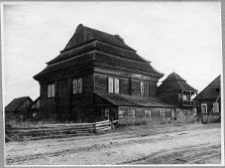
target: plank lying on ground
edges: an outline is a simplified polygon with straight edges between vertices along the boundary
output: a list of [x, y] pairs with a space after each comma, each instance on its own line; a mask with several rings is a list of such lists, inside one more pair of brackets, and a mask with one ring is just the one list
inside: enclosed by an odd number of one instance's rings
[[102, 126], [99, 126], [94, 129], [101, 129], [107, 127], [111, 127], [111, 125], [106, 125]]
[[102, 130], [110, 128], [111, 130], [111, 126], [107, 126], [105, 127], [101, 127], [95, 129], [97, 130]]
[[96, 132], [103, 132], [107, 130], [111, 130], [111, 127], [107, 127], [109, 128], [105, 128], [96, 130]]

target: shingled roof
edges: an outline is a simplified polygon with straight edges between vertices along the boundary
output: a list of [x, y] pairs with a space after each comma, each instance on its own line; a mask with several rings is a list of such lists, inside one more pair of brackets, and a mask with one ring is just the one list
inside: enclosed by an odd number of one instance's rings
[[42, 71], [33, 77], [36, 79], [37, 79], [41, 76], [59, 71], [73, 68], [76, 69], [78, 66], [88, 62], [92, 62], [92, 65], [104, 67], [113, 68], [119, 70], [131, 71], [134, 72], [150, 73], [153, 75], [155, 75], [161, 77], [163, 74], [159, 72], [155, 69], [148, 63], [139, 62], [129, 61], [129, 60], [116, 57], [110, 56], [96, 52], [95, 54], [87, 54], [82, 57], [80, 57], [75, 60], [68, 61], [67, 63], [61, 64], [57, 64], [53, 66], [49, 66], [47, 67]]
[[152, 97], [134, 96], [122, 94], [107, 94], [96, 92], [95, 93], [95, 94], [107, 101], [111, 103], [116, 106], [127, 106], [144, 107], [175, 107], [175, 106], [168, 104], [157, 98], [153, 97]]
[[[116, 46], [133, 51], [135, 51], [135, 50], [125, 44], [124, 40], [118, 35], [112, 35], [101, 31], [86, 27], [81, 24], [79, 24], [74, 34], [71, 39], [70, 39], [68, 43], [63, 51], [70, 49], [79, 45], [83, 42], [86, 42], [94, 39], [97, 40]], [[80, 41], [79, 43], [77, 40], [77, 34], [81, 33], [80, 32], [80, 30], [85, 39]]]
[[221, 80], [220, 74], [217, 78], [216, 78], [206, 87], [197, 95], [195, 99], [199, 100], [210, 99], [215, 99], [219, 96], [221, 88], [220, 84]]
[[181, 76], [174, 72], [169, 75], [168, 76], [163, 82], [166, 83], [166, 82], [179, 81], [186, 82]]
[[102, 52], [119, 56], [123, 58], [125, 58], [142, 62], [149, 63], [149, 61], [147, 61], [141, 57], [135, 52], [126, 50], [124, 50], [121, 48], [113, 46], [109, 44], [105, 44], [99, 41], [89, 41], [91, 42], [87, 43], [83, 46], [76, 47], [72, 49], [61, 53], [55, 58], [47, 63], [48, 64], [52, 64], [66, 59], [78, 57], [80, 54], [85, 53], [92, 51], [95, 51]]
[[162, 83], [159, 87], [158, 90], [159, 91], [164, 89], [168, 90], [168, 85], [170, 85], [170, 89], [173, 88], [176, 90], [180, 90], [193, 91], [198, 91], [195, 89], [187, 83], [186, 82], [181, 76], [174, 72], [169, 75], [168, 76]]
[[45, 69], [33, 77], [37, 80], [50, 73], [54, 73], [59, 70], [72, 69], [76, 68], [79, 63], [79, 65], [92, 62], [92, 65], [99, 65], [116, 69], [121, 70], [126, 70], [134, 72], [145, 73], [154, 75], [159, 77], [163, 77], [163, 74], [154, 69], [150, 64], [150, 62], [146, 60], [137, 54], [135, 50], [126, 45], [121, 37], [117, 35], [113, 35], [89, 28], [84, 26], [80, 24], [77, 28], [75, 33], [68, 43], [63, 51], [55, 58], [47, 63], [49, 65]]
[[25, 97], [21, 97], [13, 99], [5, 108], [6, 113], [7, 112], [11, 112], [14, 111], [18, 108], [28, 99], [32, 102], [33, 102], [31, 98], [28, 96], [23, 96]]

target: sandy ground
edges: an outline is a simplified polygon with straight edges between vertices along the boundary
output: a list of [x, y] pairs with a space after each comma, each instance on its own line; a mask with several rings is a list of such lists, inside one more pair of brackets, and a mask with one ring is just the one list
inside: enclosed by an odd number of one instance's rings
[[134, 126], [127, 128], [121, 128], [105, 134], [77, 137], [31, 141], [6, 143], [6, 164], [9, 165], [109, 165], [124, 164], [128, 165], [141, 164], [221, 164], [221, 124], [158, 124], [157, 125], [139, 126]]

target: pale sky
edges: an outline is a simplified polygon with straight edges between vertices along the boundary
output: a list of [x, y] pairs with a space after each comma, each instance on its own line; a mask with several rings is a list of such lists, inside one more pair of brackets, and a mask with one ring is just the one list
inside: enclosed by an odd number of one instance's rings
[[222, 43], [221, 20], [221, 7], [220, 2], [68, 2], [64, 3], [60, 2], [44, 3], [30, 3], [15, 5], [5, 5], [3, 12], [3, 26], [4, 30], [3, 35], [3, 72], [4, 106], [14, 98], [22, 96], [30, 96], [34, 101], [40, 94], [39, 83], [32, 78], [47, 66], [45, 63], [56, 57], [65, 46], [74, 33], [77, 26], [81, 23], [85, 26], [99, 30], [113, 35], [118, 34], [124, 39], [126, 44], [136, 50], [139, 55], [152, 62], [151, 65], [159, 71], [165, 74], [161, 80], [174, 71], [186, 80], [192, 87], [196, 88], [199, 92], [203, 89], [222, 72]]

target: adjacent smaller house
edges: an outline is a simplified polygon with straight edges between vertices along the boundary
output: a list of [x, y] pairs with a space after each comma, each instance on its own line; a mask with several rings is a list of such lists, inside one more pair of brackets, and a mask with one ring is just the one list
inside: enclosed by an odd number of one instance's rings
[[[202, 115], [203, 117], [203, 123], [204, 122], [211, 122], [211, 119], [215, 121], [216, 121], [220, 118], [221, 108], [221, 98], [220, 94], [221, 94], [220, 80], [220, 75], [215, 79], [204, 89], [197, 95], [195, 99], [198, 100], [199, 104], [197, 111], [198, 115]], [[209, 115], [213, 117], [208, 118], [210, 117], [205, 118], [204, 117], [204, 116], [205, 116]], [[213, 119], [211, 118], [215, 118]]]
[[195, 89], [186, 82], [181, 76], [174, 72], [173, 72], [166, 78], [158, 88], [157, 91], [157, 96], [163, 100], [164, 101], [170, 104], [175, 105], [182, 108], [193, 108], [197, 106], [197, 101], [196, 101], [191, 98], [195, 96], [196, 94], [197, 96], [197, 90]]
[[181, 76], [174, 72], [169, 75], [168, 76], [157, 89], [157, 97], [167, 103], [177, 107], [175, 112], [173, 116], [176, 120], [183, 121], [195, 121], [196, 113], [196, 108], [198, 104], [197, 101], [192, 99], [197, 93], [197, 90], [195, 89], [186, 82]]
[[21, 97], [13, 99], [5, 108], [5, 114], [6, 116], [11, 115], [19, 116], [23, 118], [25, 116], [27, 116], [28, 109], [33, 102], [33, 101], [30, 97], [26, 96], [25, 97]]

